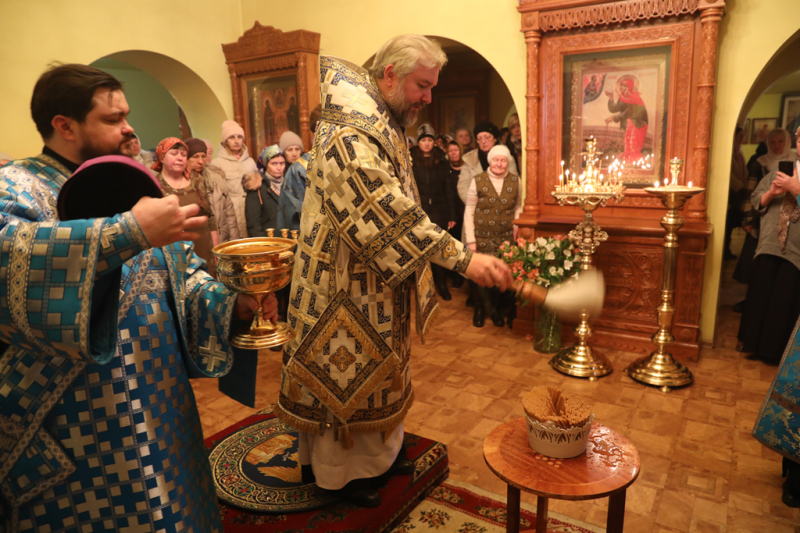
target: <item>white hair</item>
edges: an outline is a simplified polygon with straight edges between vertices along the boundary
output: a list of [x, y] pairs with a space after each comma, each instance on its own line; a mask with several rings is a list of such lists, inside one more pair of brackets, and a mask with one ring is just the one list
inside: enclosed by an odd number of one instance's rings
[[447, 62], [447, 57], [438, 42], [422, 35], [412, 34], [407, 34], [393, 37], [381, 47], [376, 54], [369, 72], [376, 79], [382, 79], [387, 66], [394, 65], [394, 71], [400, 80], [404, 79], [420, 66], [427, 68], [437, 67], [441, 69]]

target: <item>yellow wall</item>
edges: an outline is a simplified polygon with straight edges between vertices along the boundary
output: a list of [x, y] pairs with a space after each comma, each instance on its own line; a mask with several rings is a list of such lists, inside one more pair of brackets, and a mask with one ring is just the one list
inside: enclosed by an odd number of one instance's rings
[[[185, 9], [153, 0], [139, 0], [134, 3], [110, 3], [98, 0], [67, 2], [60, 0], [1, 0], [0, 15], [3, 25], [0, 41], [4, 83], [0, 84], [0, 151], [27, 156], [42, 146], [29, 115], [28, 106], [33, 83], [49, 61], [56, 60], [90, 63], [98, 58], [130, 50], [150, 51], [173, 58], [203, 86], [199, 91], [211, 95], [224, 115], [232, 116], [230, 83], [220, 44], [234, 41], [257, 20], [285, 31], [303, 28], [322, 34], [321, 53], [340, 56], [362, 65], [389, 36], [409, 32], [448, 37], [468, 45], [490, 61], [508, 87], [517, 109], [525, 110], [526, 48], [520, 29], [520, 16], [513, 1], [462, 0], [457, 3], [422, 0], [387, 2], [376, 0], [299, 0], [292, 5], [274, 0], [196, 0]], [[731, 135], [748, 91], [768, 61], [800, 26], [800, 9], [786, 9], [786, 2], [771, 0], [729, 0], [728, 12], [720, 27], [720, 47], [713, 138], [709, 177], [709, 218], [715, 229], [711, 238], [704, 278], [701, 331], [703, 341], [712, 341], [715, 322], [731, 150]], [[169, 88], [192, 122], [202, 113], [201, 104], [185, 105], [188, 82], [182, 87]], [[210, 122], [199, 127], [192, 123], [195, 135], [215, 139], [219, 134], [219, 126]], [[175, 68], [166, 60], [152, 74], [161, 81]], [[185, 71], [176, 75], [191, 78]]]
[[514, 1], [484, 0], [462, 0], [457, 3], [425, 0], [405, 0], [397, 2], [374, 0], [351, 0], [346, 2], [326, 0], [299, 0], [292, 9], [269, 9], [277, 4], [271, 0], [242, 0], [242, 25], [245, 30], [251, 27], [255, 21], [287, 31], [305, 29], [321, 34], [321, 54], [345, 58], [360, 65], [370, 58], [389, 37], [405, 33], [416, 33], [453, 39], [469, 46], [491, 63], [507, 86], [513, 101], [504, 102], [504, 109], [497, 112], [497, 120], [502, 121], [511, 105], [515, 103], [518, 109], [524, 108], [526, 50], [523, 36], [519, 31], [521, 20]]
[[[138, 65], [164, 84], [184, 109], [196, 135], [215, 139], [219, 138], [221, 121], [232, 114], [230, 81], [220, 43], [235, 41], [242, 33], [239, 0], [195, 0], [188, 5], [166, 3], [153, 0], [137, 0], [133, 2], [110, 2], [103, 0], [1, 0], [0, 5], [0, 19], [4, 23], [0, 35], [0, 62], [3, 72], [0, 87], [0, 150], [18, 157], [34, 155], [43, 145], [30, 117], [29, 104], [34, 82], [52, 61], [73, 62], [88, 64], [102, 57], [125, 51], [151, 51], [172, 58], [162, 72], [153, 72]], [[176, 96], [175, 88], [180, 89], [181, 79], [192, 80], [194, 86], [203, 85], [197, 95], [203, 96], [202, 102], [182, 101], [195, 99]], [[203, 118], [208, 115], [218, 118], [212, 121]]]

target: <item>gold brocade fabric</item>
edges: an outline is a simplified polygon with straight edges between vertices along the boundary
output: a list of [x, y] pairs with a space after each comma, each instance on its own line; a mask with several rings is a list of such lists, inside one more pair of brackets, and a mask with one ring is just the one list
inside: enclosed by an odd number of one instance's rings
[[396, 123], [374, 83], [360, 67], [324, 56], [320, 61], [323, 109], [307, 171], [308, 186], [303, 205], [287, 321], [298, 334], [287, 346], [276, 414], [287, 424], [299, 430], [321, 434], [331, 428], [346, 447], [349, 435], [391, 430], [401, 422], [414, 397], [409, 378], [411, 293], [415, 294], [417, 332], [423, 336], [437, 310], [429, 261], [464, 273], [472, 253], [429, 220], [419, 203], [403, 132]]

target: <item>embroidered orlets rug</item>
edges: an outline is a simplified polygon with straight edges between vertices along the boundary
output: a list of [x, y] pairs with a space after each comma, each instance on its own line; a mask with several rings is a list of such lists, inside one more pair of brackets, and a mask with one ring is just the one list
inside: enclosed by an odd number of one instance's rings
[[[427, 532], [446, 533], [502, 533], [506, 531], [506, 505], [502, 497], [490, 493], [466, 483], [448, 482], [437, 487], [390, 533], [423, 533]], [[547, 528], [549, 533], [599, 533], [606, 530], [549, 511]], [[520, 513], [521, 521], [520, 530], [534, 530], [536, 522], [536, 514], [532, 507], [523, 504]]]
[[445, 480], [449, 472], [446, 448], [443, 444], [407, 433], [404, 440], [408, 456], [416, 465], [415, 474], [408, 476], [395, 476], [379, 491], [385, 503], [376, 509], [359, 508], [339, 501], [331, 501], [329, 496], [314, 485], [304, 485], [301, 481], [300, 467], [297, 461], [297, 432], [282, 423], [267, 409], [238, 423], [207, 439], [205, 444], [212, 449], [210, 459], [225, 533], [266, 532], [270, 531], [379, 533], [391, 530], [433, 489]]

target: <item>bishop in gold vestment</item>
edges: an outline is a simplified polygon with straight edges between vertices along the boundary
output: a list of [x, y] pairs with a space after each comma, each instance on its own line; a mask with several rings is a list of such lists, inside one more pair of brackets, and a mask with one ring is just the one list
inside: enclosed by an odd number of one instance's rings
[[389, 470], [402, 444], [402, 422], [415, 397], [409, 376], [411, 304], [415, 306], [417, 332], [423, 340], [438, 309], [429, 261], [464, 274], [472, 258], [472, 252], [431, 221], [420, 206], [403, 131], [384, 100], [375, 79], [358, 66], [335, 58], [320, 58], [322, 113], [308, 167], [307, 182], [287, 320], [298, 334], [285, 350], [281, 389], [276, 412], [285, 423], [301, 431], [301, 463], [311, 462], [319, 487], [338, 490], [350, 480], [377, 476]]

